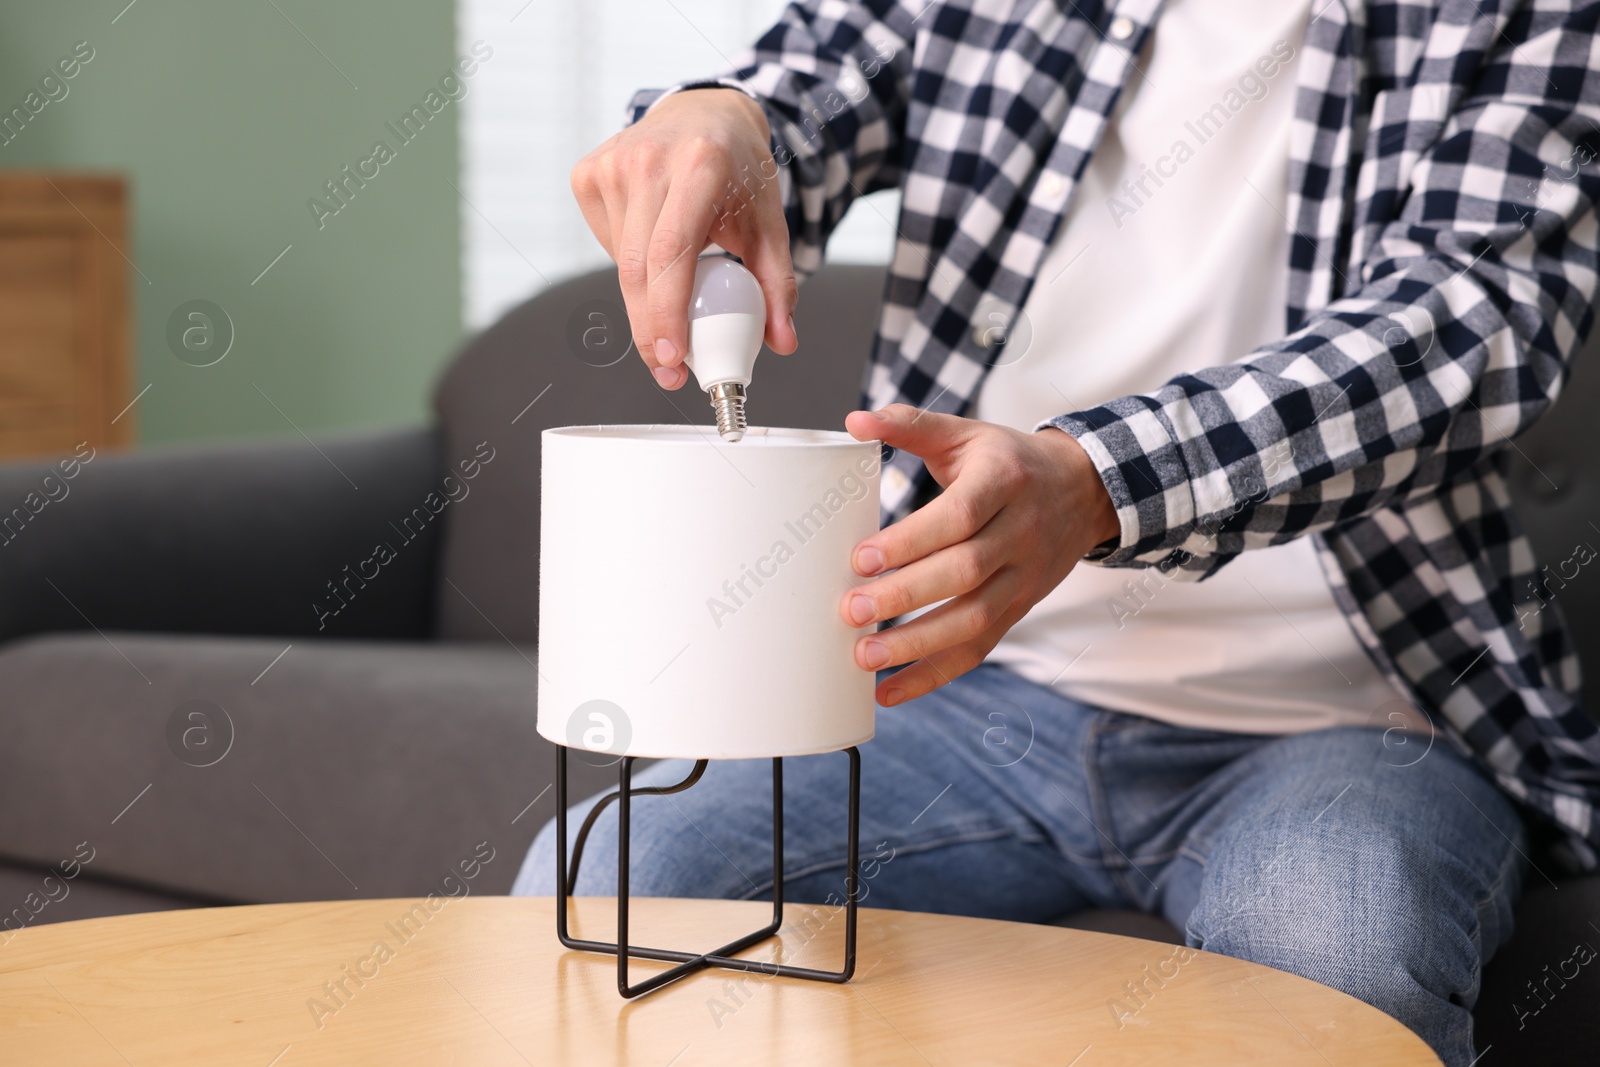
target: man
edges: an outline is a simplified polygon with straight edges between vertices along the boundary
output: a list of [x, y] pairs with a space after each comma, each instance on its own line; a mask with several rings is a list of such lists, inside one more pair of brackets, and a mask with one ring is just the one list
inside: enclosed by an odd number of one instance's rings
[[[1576, 660], [1506, 497], [1505, 444], [1551, 405], [1589, 328], [1596, 287], [1600, 83], [1588, 68], [1600, 5], [1452, 0], [1406, 5], [1345, 0], [1126, 0], [1118, 4], [812, 0], [794, 5], [724, 77], [635, 98], [635, 122], [577, 165], [572, 185], [589, 223], [618, 266], [635, 340], [662, 388], [681, 387], [692, 259], [711, 241], [740, 256], [764, 284], [772, 349], [794, 351], [795, 274], [815, 270], [828, 234], [857, 194], [898, 186], [903, 207], [866, 394], [873, 408], [847, 417], [851, 434], [892, 446], [882, 485], [886, 528], [857, 547], [858, 585], [839, 608], [857, 626], [899, 620], [858, 640], [857, 664], [881, 672], [877, 739], [863, 750], [863, 842], [890, 849], [866, 887], [876, 905], [1040, 921], [1085, 905], [1134, 907], [1167, 917], [1192, 945], [1298, 972], [1367, 1000], [1413, 1028], [1452, 1066], [1473, 1060], [1471, 1017], [1482, 964], [1505, 939], [1528, 859], [1594, 868], [1600, 739], [1579, 704]], [[692, 791], [635, 812], [633, 893], [759, 897], [770, 890], [764, 764], [716, 763]], [[790, 761], [788, 858], [790, 899], [823, 899], [843, 885], [834, 811], [842, 805], [842, 761]], [[549, 827], [530, 853], [517, 891], [552, 892]], [[578, 891], [611, 892], [616, 873], [591, 863]], [[683, 777], [670, 763], [639, 776], [656, 785]], [[671, 538], [640, 545], [671, 567]]]

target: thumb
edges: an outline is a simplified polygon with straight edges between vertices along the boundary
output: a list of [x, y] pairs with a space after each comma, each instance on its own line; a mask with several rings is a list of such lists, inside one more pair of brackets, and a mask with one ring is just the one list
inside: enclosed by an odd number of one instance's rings
[[971, 439], [978, 425], [974, 420], [920, 409], [904, 404], [892, 404], [878, 411], [855, 411], [846, 416], [845, 427], [858, 441], [876, 440], [929, 461], [947, 457]]

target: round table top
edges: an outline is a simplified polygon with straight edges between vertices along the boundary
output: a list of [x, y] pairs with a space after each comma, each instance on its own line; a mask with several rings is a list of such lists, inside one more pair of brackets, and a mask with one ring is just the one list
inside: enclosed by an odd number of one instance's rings
[[[707, 969], [632, 1002], [618, 997], [614, 957], [564, 950], [556, 939], [551, 898], [473, 897], [459, 900], [373, 900], [217, 908], [131, 915], [27, 928], [0, 946], [0, 1043], [6, 1062], [126, 1065], [240, 1064], [267, 1067], [357, 1063], [572, 1064], [634, 1063], [660, 1067], [706, 1064], [1056, 1064], [1089, 1067], [1120, 1064], [1435, 1065], [1439, 1062], [1410, 1030], [1368, 1005], [1305, 979], [1223, 956], [1137, 939], [1044, 926], [862, 908], [855, 979], [845, 985]], [[634, 940], [654, 947], [706, 951], [765, 924], [770, 903], [635, 899], [629, 917]], [[743, 955], [832, 970], [842, 965], [842, 912], [790, 904], [781, 940], [759, 943]], [[573, 936], [610, 941], [615, 935], [615, 901], [585, 897], [571, 906]], [[635, 961], [634, 982], [666, 965]]]

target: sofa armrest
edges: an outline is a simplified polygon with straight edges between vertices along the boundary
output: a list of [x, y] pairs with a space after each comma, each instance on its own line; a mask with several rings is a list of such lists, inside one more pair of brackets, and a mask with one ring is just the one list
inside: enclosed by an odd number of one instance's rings
[[431, 634], [437, 550], [443, 518], [428, 506], [444, 499], [439, 445], [432, 429], [408, 429], [341, 438], [162, 448], [115, 454], [84, 447], [68, 459], [0, 465], [0, 641], [42, 631], [101, 630], [413, 638]]

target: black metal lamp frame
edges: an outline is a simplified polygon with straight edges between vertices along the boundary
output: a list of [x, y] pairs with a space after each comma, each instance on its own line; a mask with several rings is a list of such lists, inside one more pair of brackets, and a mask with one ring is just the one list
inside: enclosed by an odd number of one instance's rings
[[[567, 948], [617, 956], [617, 986], [622, 998], [636, 998], [702, 969], [713, 967], [841, 984], [852, 978], [855, 968], [859, 879], [860, 756], [856, 747], [844, 748], [850, 762], [848, 817], [844, 966], [837, 972], [737, 958], [732, 955], [777, 934], [783, 922], [783, 821], [782, 758], [773, 758], [773, 915], [769, 925], [704, 954], [629, 945], [629, 838], [631, 803], [634, 796], [672, 794], [688, 789], [702, 777], [709, 761], [699, 759], [685, 780], [670, 786], [633, 788], [630, 781], [635, 757], [620, 757], [619, 788], [601, 798], [589, 812], [575, 839], [570, 869], [567, 860], [567, 828], [565, 814], [568, 807], [567, 746], [557, 745], [556, 803], [557, 931], [559, 940]], [[617, 942], [604, 942], [574, 938], [569, 933], [567, 904], [577, 876], [586, 839], [599, 813], [613, 800], [618, 802], [619, 827], [617, 909]], [[679, 964], [640, 982], [629, 984], [629, 962], [632, 958], [665, 961]]]

